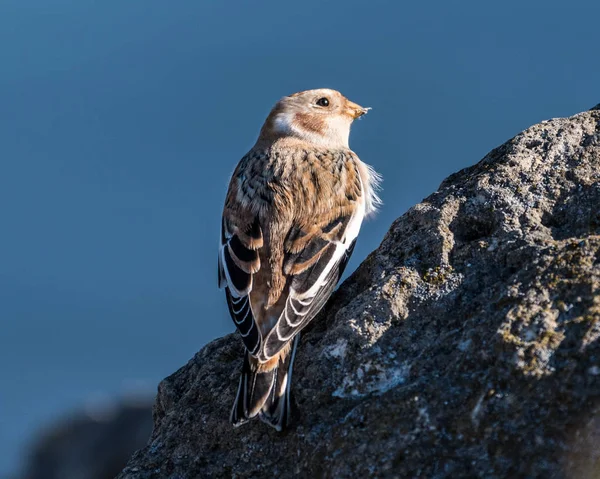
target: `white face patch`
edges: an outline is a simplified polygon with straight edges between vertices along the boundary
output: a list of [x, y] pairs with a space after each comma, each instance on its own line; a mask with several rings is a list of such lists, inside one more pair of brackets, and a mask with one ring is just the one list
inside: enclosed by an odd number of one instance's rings
[[281, 113], [277, 114], [274, 120], [274, 128], [277, 133], [284, 134], [293, 134], [292, 126], [293, 118], [293, 114], [288, 112], [284, 112], [286, 113]]
[[292, 136], [314, 144], [331, 147], [339, 147], [348, 148], [351, 120], [345, 116], [339, 115], [324, 116], [327, 126], [325, 132], [320, 134], [310, 130], [303, 129], [295, 120], [295, 113], [291, 112], [283, 112], [276, 115], [274, 119], [274, 128], [277, 133]]
[[327, 136], [333, 143], [349, 148], [349, 139], [351, 120], [343, 115], [336, 115], [327, 118], [328, 131]]

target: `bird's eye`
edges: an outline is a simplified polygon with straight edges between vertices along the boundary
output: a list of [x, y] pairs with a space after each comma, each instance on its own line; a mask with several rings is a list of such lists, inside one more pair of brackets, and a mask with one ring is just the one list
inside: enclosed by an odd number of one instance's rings
[[320, 106], [325, 107], [329, 106], [329, 102], [328, 98], [324, 97], [322, 98], [321, 98], [316, 101], [316, 105]]

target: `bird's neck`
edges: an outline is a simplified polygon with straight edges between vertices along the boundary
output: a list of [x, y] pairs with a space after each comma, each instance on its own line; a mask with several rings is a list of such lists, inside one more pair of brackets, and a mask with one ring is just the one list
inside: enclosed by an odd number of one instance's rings
[[288, 138], [318, 147], [324, 147], [334, 149], [349, 149], [348, 141], [350, 130], [350, 124], [340, 117], [326, 117], [320, 118], [294, 112], [282, 112], [272, 111], [261, 130], [257, 143], [264, 144], [273, 143]]

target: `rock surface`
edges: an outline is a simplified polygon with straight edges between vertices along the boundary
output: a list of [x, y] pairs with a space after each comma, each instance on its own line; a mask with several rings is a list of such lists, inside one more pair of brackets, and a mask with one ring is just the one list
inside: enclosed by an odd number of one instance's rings
[[149, 445], [135, 454], [120, 479], [222, 477], [477, 477], [591, 477], [600, 473], [600, 341], [600, 111], [596, 110], [535, 125], [488, 154], [480, 163], [448, 177], [436, 192], [395, 221], [382, 243], [336, 293], [324, 311], [303, 336], [294, 372], [295, 423], [282, 435], [256, 421], [233, 430], [228, 422], [242, 358], [241, 341], [233, 334], [208, 344], [185, 366], [161, 383], [154, 412], [155, 428]]

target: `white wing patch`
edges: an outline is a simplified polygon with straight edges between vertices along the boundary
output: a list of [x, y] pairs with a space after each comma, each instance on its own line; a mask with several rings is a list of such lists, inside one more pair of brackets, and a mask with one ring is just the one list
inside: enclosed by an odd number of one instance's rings
[[241, 266], [249, 261], [256, 260], [258, 256], [257, 252], [245, 247], [236, 236], [229, 232], [224, 223], [222, 227], [221, 244], [219, 251], [219, 286], [225, 288], [228, 307], [231, 316], [250, 354], [256, 354], [262, 342], [262, 338], [254, 317], [249, 297], [252, 287], [253, 279], [248, 267]]

